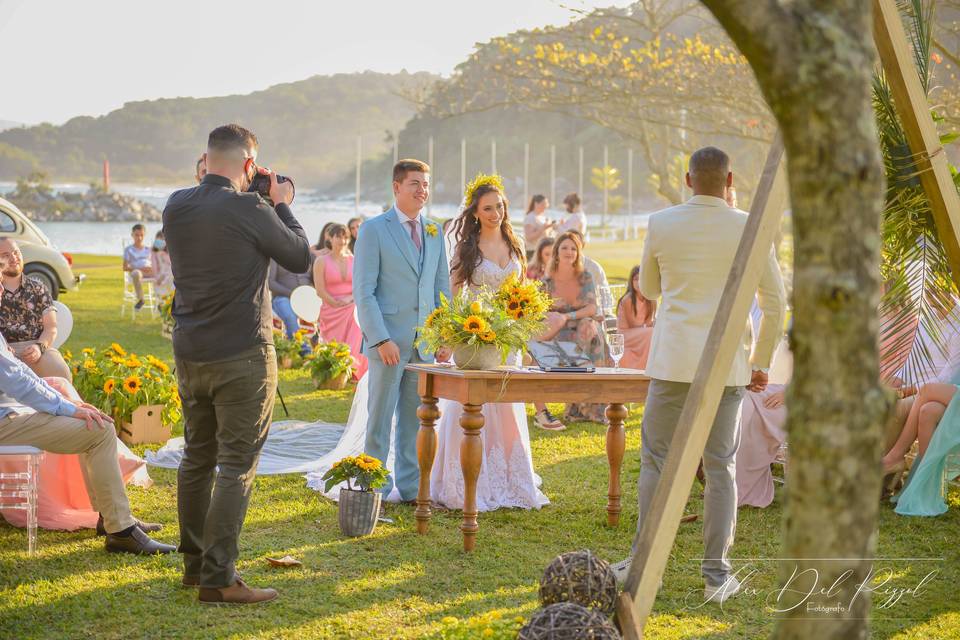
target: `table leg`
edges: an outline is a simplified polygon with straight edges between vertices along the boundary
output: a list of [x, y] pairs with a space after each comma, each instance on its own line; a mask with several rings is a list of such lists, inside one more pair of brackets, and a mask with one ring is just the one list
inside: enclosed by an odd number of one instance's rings
[[608, 500], [607, 509], [607, 524], [612, 527], [618, 525], [621, 508], [621, 487], [620, 480], [622, 463], [625, 451], [625, 432], [623, 424], [628, 415], [625, 405], [621, 403], [610, 403], [607, 407], [605, 413], [609, 423], [606, 435], [606, 446], [609, 469]]
[[418, 535], [427, 533], [431, 516], [431, 502], [430, 479], [433, 464], [437, 448], [437, 437], [435, 424], [440, 415], [437, 405], [439, 399], [429, 396], [422, 396], [420, 406], [417, 412], [420, 424], [417, 436], [417, 456], [420, 475], [415, 513]]
[[484, 417], [482, 413], [482, 405], [465, 404], [460, 420], [460, 424], [464, 435], [460, 450], [460, 459], [465, 487], [463, 513], [463, 521], [460, 528], [463, 534], [463, 545], [465, 551], [472, 551], [475, 546], [476, 535], [478, 531], [476, 494], [477, 484], [482, 458], [482, 442], [479, 434], [484, 424]]

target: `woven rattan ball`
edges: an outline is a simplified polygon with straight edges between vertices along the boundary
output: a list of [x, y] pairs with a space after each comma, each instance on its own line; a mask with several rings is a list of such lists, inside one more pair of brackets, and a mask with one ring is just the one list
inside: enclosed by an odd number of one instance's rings
[[614, 612], [617, 590], [616, 578], [608, 563], [588, 550], [563, 553], [556, 557], [545, 570], [540, 583], [540, 599], [543, 605], [549, 605], [561, 602], [573, 602], [599, 611], [608, 616]]
[[536, 612], [519, 633], [518, 640], [620, 640], [621, 635], [608, 618], [599, 612], [571, 602], [562, 602], [549, 605]]

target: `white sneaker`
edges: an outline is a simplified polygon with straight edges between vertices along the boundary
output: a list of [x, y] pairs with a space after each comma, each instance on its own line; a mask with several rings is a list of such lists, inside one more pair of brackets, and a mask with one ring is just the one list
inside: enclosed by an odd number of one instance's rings
[[704, 598], [706, 602], [713, 602], [718, 604], [722, 604], [727, 600], [737, 594], [741, 590], [741, 585], [735, 577], [730, 576], [723, 584], [717, 587], [706, 586], [704, 590]]
[[[632, 561], [632, 556], [610, 565], [611, 569], [614, 574], [618, 585], [622, 586], [626, 580]], [[662, 590], [663, 586], [662, 578], [659, 582], [658, 590]]]

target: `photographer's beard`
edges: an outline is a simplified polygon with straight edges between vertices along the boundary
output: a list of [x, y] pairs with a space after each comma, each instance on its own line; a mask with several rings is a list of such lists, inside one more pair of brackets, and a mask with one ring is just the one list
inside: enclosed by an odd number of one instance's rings
[[17, 278], [21, 276], [23, 272], [22, 265], [4, 265], [3, 269], [0, 272], [4, 278], [8, 279]]

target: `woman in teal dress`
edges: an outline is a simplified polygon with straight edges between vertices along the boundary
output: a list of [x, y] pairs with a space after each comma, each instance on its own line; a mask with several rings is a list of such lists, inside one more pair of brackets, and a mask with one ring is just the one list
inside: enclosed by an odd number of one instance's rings
[[936, 383], [924, 385], [918, 394], [899, 439], [883, 460], [885, 473], [902, 468], [904, 457], [915, 439], [918, 443], [919, 456], [913, 465], [910, 474], [902, 491], [890, 500], [896, 504], [895, 512], [901, 515], [934, 516], [943, 514], [947, 509], [943, 494], [943, 480], [945, 474], [951, 478], [960, 473], [960, 465], [956, 461], [960, 452], [960, 397], [957, 393], [960, 376], [958, 372], [950, 384]]

